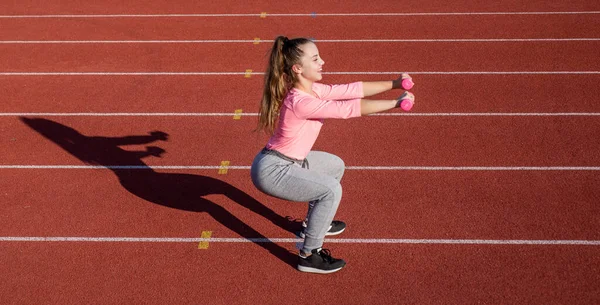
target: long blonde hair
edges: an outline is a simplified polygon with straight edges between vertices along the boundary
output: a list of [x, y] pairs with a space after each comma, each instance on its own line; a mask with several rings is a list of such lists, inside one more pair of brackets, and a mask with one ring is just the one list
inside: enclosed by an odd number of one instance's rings
[[289, 40], [286, 36], [278, 36], [273, 45], [265, 74], [263, 94], [259, 110], [259, 119], [256, 131], [263, 131], [271, 136], [274, 132], [282, 102], [290, 89], [297, 80], [297, 76], [292, 70], [293, 65], [299, 63], [303, 52], [299, 47], [311, 41], [305, 38], [297, 38]]

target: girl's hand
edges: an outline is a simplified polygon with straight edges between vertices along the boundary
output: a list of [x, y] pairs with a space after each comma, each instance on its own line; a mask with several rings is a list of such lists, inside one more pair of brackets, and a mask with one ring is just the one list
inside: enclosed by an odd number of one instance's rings
[[402, 73], [400, 77], [397, 79], [393, 81], [392, 89], [402, 89], [407, 90], [411, 89], [414, 85], [412, 78], [408, 73]]
[[[404, 105], [403, 110], [407, 111], [411, 109], [414, 104], [415, 98], [413, 94], [411, 92], [405, 91], [401, 96], [397, 98], [396, 108], [401, 107], [403, 102], [405, 102], [405, 107]], [[409, 104], [410, 106], [408, 107], [407, 105]], [[404, 109], [407, 108], [409, 109]]]

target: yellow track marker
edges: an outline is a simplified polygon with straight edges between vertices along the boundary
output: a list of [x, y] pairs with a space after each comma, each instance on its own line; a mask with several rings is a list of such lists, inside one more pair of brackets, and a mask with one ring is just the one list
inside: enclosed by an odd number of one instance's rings
[[233, 119], [235, 120], [239, 120], [241, 119], [242, 109], [237, 109], [233, 112], [235, 113]]
[[[202, 231], [201, 236], [202, 239], [210, 239], [212, 234], [212, 231]], [[209, 245], [209, 242], [207, 241], [201, 241], [198, 246], [198, 249], [208, 249]]]
[[247, 69], [245, 73], [245, 78], [250, 78], [252, 74], [252, 70], [251, 69]]
[[257, 45], [258, 44], [260, 43], [260, 38], [256, 38], [258, 37], [254, 38], [254, 40], [253, 44]]
[[261, 12], [260, 14], [260, 18], [266, 18], [267, 16], [267, 12]]
[[228, 168], [229, 164], [230, 166], [230, 161], [222, 161], [219, 169], [218, 174], [227, 174]]

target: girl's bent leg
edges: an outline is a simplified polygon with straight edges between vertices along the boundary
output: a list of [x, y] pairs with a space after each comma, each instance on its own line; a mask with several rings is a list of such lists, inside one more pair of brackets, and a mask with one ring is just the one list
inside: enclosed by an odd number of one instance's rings
[[[310, 170], [325, 174], [329, 176], [334, 177], [337, 181], [341, 181], [344, 174], [345, 168], [345, 164], [343, 160], [337, 156], [330, 153], [325, 152], [321, 151], [310, 151], [307, 157], [308, 167]], [[308, 219], [312, 209], [314, 206], [314, 202], [309, 202], [307, 214], [304, 220], [305, 223], [308, 223]]]
[[302, 251], [308, 253], [322, 246], [325, 235], [338, 208], [342, 195], [342, 189], [338, 180], [332, 176], [304, 168], [293, 162], [284, 160], [274, 155], [259, 154], [255, 159], [252, 165], [251, 172], [252, 181], [258, 189], [265, 193], [275, 197], [287, 200], [301, 202], [315, 202], [309, 214], [304, 245]]
[[337, 156], [326, 152], [318, 151], [311, 151], [306, 158], [308, 162], [310, 170], [325, 174], [329, 176], [333, 177], [340, 182], [345, 172], [345, 164], [343, 160]]

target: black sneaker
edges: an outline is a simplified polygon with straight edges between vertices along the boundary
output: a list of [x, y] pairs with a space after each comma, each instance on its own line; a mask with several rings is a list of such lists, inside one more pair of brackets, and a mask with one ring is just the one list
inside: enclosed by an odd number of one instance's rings
[[312, 250], [312, 255], [306, 258], [299, 256], [299, 260], [298, 264], [297, 269], [302, 272], [306, 272], [324, 274], [332, 273], [340, 270], [346, 265], [345, 261], [341, 259], [337, 259], [332, 257], [329, 250], [320, 248]]
[[[342, 221], [333, 220], [326, 234], [326, 236], [338, 235], [344, 231], [346, 227], [346, 224]], [[305, 232], [307, 225], [303, 220], [302, 225], [302, 229], [299, 234], [300, 238], [305, 238]]]

